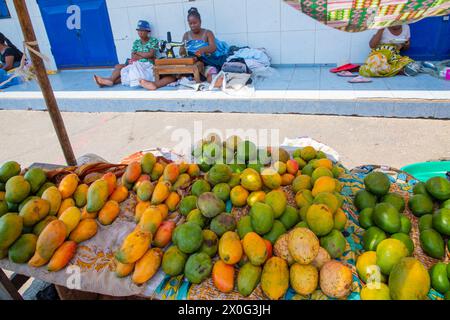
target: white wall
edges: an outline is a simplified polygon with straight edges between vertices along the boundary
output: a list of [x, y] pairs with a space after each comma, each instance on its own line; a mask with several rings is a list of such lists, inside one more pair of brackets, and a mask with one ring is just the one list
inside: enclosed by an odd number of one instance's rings
[[[323, 25], [279, 0], [137, 0], [106, 0], [119, 61], [122, 62], [129, 57], [132, 43], [137, 36], [135, 29], [138, 20], [142, 19], [150, 21], [153, 29], [153, 36], [165, 39], [167, 31], [171, 31], [174, 41], [180, 40], [188, 27], [186, 18], [188, 9], [193, 6], [198, 8], [203, 20], [203, 26], [213, 31], [219, 39], [226, 41], [231, 45], [258, 47], [265, 47], [271, 55], [273, 64], [320, 64], [333, 63], [340, 64], [351, 61], [357, 63], [363, 62], [369, 53], [368, 42], [374, 31], [368, 31], [360, 33], [345, 33]], [[46, 64], [48, 69], [55, 70], [56, 66], [50, 50], [50, 45], [36, 0], [26, 0], [41, 51], [52, 60]], [[22, 46], [23, 38], [14, 8], [12, 0], [7, 0], [12, 19], [0, 19], [0, 30], [18, 46]]]
[[[45, 63], [47, 70], [56, 70], [56, 65], [51, 51], [49, 42], [41, 15], [36, 0], [26, 0], [26, 2], [30, 17], [34, 28], [40, 51], [49, 58], [49, 61]], [[13, 0], [6, 0], [7, 5], [11, 15], [11, 19], [0, 19], [0, 31], [7, 37], [21, 50], [23, 50], [23, 42], [24, 40], [21, 29], [14, 6]]]
[[265, 47], [269, 52], [275, 64], [316, 64], [354, 62], [363, 62], [370, 51], [368, 43], [373, 31], [352, 34], [336, 30], [321, 24], [304, 14], [294, 9], [280, 0], [138, 0], [106, 0], [107, 3], [119, 60], [124, 61], [130, 54], [131, 45], [136, 36], [135, 25], [140, 18], [150, 21], [154, 30], [153, 36], [166, 39], [166, 31], [171, 31], [174, 40], [179, 41], [188, 27], [186, 19], [188, 9], [193, 6], [198, 8], [202, 18], [204, 27], [212, 30], [219, 39], [226, 41], [231, 45], [258, 47]]

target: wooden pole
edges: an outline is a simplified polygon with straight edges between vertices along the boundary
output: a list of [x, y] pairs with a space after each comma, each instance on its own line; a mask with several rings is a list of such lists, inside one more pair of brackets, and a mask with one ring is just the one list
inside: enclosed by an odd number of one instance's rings
[[[60, 112], [49, 80], [46, 71], [42, 58], [31, 52], [31, 59], [36, 72], [37, 78], [49, 113], [59, 141], [63, 151], [67, 163], [70, 167], [76, 165], [76, 161], [66, 129]], [[36, 41], [36, 37], [26, 5], [24, 0], [14, 0], [14, 5], [18, 16], [25, 42], [31, 43]], [[40, 53], [38, 45], [32, 45], [33, 48]]]

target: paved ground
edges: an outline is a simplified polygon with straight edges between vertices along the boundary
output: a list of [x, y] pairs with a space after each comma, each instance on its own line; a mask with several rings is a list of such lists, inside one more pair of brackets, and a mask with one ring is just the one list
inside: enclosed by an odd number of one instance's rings
[[[252, 128], [257, 129], [278, 129], [280, 140], [287, 137], [309, 136], [332, 147], [339, 153], [344, 164], [350, 168], [363, 164], [383, 164], [399, 167], [412, 163], [445, 157], [450, 157], [450, 120], [396, 119], [324, 116], [198, 113], [153, 113], [62, 113], [77, 157], [87, 153], [95, 153], [112, 162], [116, 162], [128, 155], [137, 151], [156, 146], [174, 147], [179, 141], [173, 141], [172, 136], [176, 128], [186, 128], [186, 132], [181, 131], [182, 136], [191, 136], [194, 126], [194, 121], [201, 121], [204, 130], [210, 128], [219, 129], [224, 135], [226, 129]], [[0, 149], [0, 163], [10, 159], [18, 160], [24, 167], [36, 162], [64, 163], [63, 156], [47, 112], [31, 111], [0, 111], [0, 135], [2, 139], [2, 145]]]
[[[347, 82], [349, 78], [343, 78], [329, 72], [330, 66], [285, 66], [277, 67], [270, 77], [255, 82], [255, 90], [247, 92], [231, 95], [218, 91], [196, 92], [182, 87], [165, 88], [151, 92], [138, 88], [131, 89], [120, 85], [110, 88], [99, 89], [92, 79], [94, 73], [105, 76], [111, 73], [109, 69], [64, 71], [50, 77], [61, 110], [80, 112], [132, 112], [141, 110], [187, 112], [213, 112], [217, 110], [224, 112], [246, 112], [272, 114], [281, 113], [372, 116], [395, 117], [416, 117], [450, 119], [450, 81], [441, 80], [425, 74], [414, 77], [399, 76], [390, 78], [373, 78], [371, 83], [351, 84]], [[19, 110], [44, 110], [45, 106], [40, 90], [35, 82], [31, 82], [9, 88], [0, 93], [0, 109]]]

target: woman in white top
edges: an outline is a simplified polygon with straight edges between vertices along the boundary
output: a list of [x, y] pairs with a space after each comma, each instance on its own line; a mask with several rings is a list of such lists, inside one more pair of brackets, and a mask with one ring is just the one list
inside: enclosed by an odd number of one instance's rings
[[369, 45], [372, 50], [364, 65], [361, 66], [359, 71], [360, 75], [367, 77], [387, 77], [394, 76], [398, 74], [403, 74], [404, 68], [409, 64], [413, 62], [413, 60], [406, 56], [401, 56], [400, 51], [407, 50], [410, 48], [410, 29], [408, 25], [401, 25], [399, 26], [394, 26], [379, 30], [372, 38], [369, 43]]

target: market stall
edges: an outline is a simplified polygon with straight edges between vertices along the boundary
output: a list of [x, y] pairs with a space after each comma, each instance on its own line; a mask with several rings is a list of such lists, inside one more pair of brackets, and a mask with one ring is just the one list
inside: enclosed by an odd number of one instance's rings
[[[298, 140], [279, 149], [273, 148], [263, 156], [253, 143], [235, 137], [224, 142], [204, 142], [194, 153], [198, 163], [187, 162], [165, 149], [138, 153], [116, 165], [97, 163], [48, 172], [36, 185], [37, 170], [10, 172], [1, 201], [15, 199], [18, 213], [3, 213], [0, 219], [0, 246], [3, 258], [0, 267], [59, 285], [112, 296], [137, 296], [161, 299], [411, 299], [442, 299], [448, 291], [447, 263], [448, 259], [449, 182], [440, 176], [424, 184], [404, 172], [386, 167], [366, 166], [348, 170], [338, 162], [339, 156], [329, 147], [308, 139]], [[18, 198], [11, 186], [19, 182], [33, 186], [34, 192], [29, 190]], [[23, 224], [12, 236], [13, 225], [22, 220]], [[7, 203], [7, 211], [14, 212], [14, 203]], [[3, 164], [0, 175], [4, 184], [5, 168]], [[59, 204], [51, 194], [60, 194]], [[26, 237], [34, 238], [36, 245], [32, 251], [32, 241]], [[222, 164], [226, 158], [233, 159], [229, 164]], [[210, 150], [224, 150], [213, 155]], [[5, 216], [12, 220], [5, 225]], [[62, 233], [55, 240], [54, 233]], [[40, 212], [36, 217], [29, 212]], [[381, 287], [370, 287], [375, 282]]]

